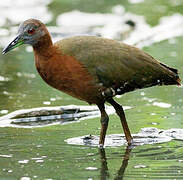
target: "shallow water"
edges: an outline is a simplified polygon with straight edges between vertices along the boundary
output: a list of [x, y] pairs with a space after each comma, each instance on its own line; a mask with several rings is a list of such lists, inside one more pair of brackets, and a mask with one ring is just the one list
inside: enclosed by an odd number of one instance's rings
[[[29, 129], [8, 127], [0, 128], [0, 179], [19, 179], [23, 180], [34, 179], [123, 179], [135, 180], [150, 179], [183, 179], [183, 156], [182, 139], [173, 139], [168, 142], [138, 146], [131, 150], [126, 149], [125, 145], [118, 147], [106, 147], [105, 152], [95, 147], [88, 145], [76, 145], [68, 144], [66, 140], [86, 135], [99, 135], [100, 127], [99, 117], [69, 124], [49, 126], [40, 128], [33, 128]], [[4, 115], [18, 109], [41, 107], [41, 106], [80, 105], [87, 105], [86, 103], [75, 99], [58, 91], [53, 89], [44, 83], [35, 70], [33, 58], [32, 49], [24, 46], [4, 56], [0, 54], [0, 115]], [[61, 30], [55, 26], [62, 12], [72, 13], [75, 9], [81, 12], [93, 13], [117, 14], [118, 17], [121, 12], [118, 8], [114, 13], [114, 7], [123, 7], [125, 12], [133, 14], [137, 17], [141, 16], [145, 23], [146, 27], [155, 28], [161, 23], [159, 21], [161, 17], [172, 16], [176, 13], [183, 14], [182, 0], [171, 0], [167, 1], [159, 0], [150, 0], [100, 1], [97, 0], [84, 2], [79, 0], [75, 1], [54, 0], [36, 4], [41, 7], [47, 15], [45, 21], [49, 24], [55, 40], [69, 35], [81, 33], [94, 34], [98, 27], [100, 31], [103, 27], [96, 24], [96, 27], [82, 29], [82, 27], [76, 28], [77, 31], [73, 32], [69, 29]], [[183, 99], [182, 95], [183, 91], [182, 87], [170, 86], [156, 87], [140, 90], [126, 94], [116, 100], [125, 106], [131, 106], [131, 109], [126, 110], [127, 119], [131, 130], [133, 134], [137, 134], [143, 127], [153, 127], [166, 130], [173, 128], [183, 129]], [[165, 40], [157, 43], [151, 42], [152, 46], [144, 47], [144, 50], [168, 65], [179, 69], [181, 78], [183, 78], [183, 39], [175, 34], [170, 38], [166, 37]], [[19, 20], [12, 18], [9, 19], [10, 24], [5, 23], [7, 18], [4, 13], [0, 18], [2, 44], [8, 43], [16, 31], [17, 23], [23, 20], [24, 16]], [[108, 135], [122, 133], [120, 122], [117, 116], [113, 113], [110, 117]], [[111, 30], [110, 31], [114, 38], [122, 40], [123, 38]], [[10, 12], [13, 6], [9, 3], [0, 7], [0, 8], [11, 7], [7, 10]], [[39, 10], [34, 12], [31, 16], [41, 18]], [[127, 38], [131, 36], [124, 31]], [[23, 3], [23, 1], [17, 1], [17, 7], [19, 3]], [[112, 27], [121, 28], [113, 24]], [[37, 1], [32, 1], [32, 3], [37, 3]], [[12, 25], [15, 29], [11, 30]], [[0, 11], [1, 14], [6, 11]], [[144, 32], [144, 36], [148, 35]]]

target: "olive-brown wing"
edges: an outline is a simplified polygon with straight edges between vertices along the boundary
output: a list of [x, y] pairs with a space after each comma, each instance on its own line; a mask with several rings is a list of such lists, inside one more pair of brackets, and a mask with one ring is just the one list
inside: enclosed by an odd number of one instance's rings
[[78, 61], [82, 63], [96, 81], [98, 83], [102, 83], [106, 87], [112, 87], [118, 90], [120, 94], [139, 88], [150, 87], [150, 86], [166, 84], [179, 84], [179, 78], [177, 74], [177, 70], [169, 67], [161, 63], [146, 53], [139, 49], [114, 40], [102, 38], [91, 36], [79, 36], [62, 40], [55, 43], [55, 47], [56, 46], [61, 49], [62, 53], [75, 57]]

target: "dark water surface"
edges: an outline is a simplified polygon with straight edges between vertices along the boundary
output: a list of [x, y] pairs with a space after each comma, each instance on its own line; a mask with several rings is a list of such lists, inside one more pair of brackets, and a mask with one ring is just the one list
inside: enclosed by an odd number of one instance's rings
[[[182, 140], [174, 140], [164, 143], [138, 146], [130, 151], [125, 146], [115, 147], [106, 147], [105, 150], [101, 150], [96, 147], [67, 144], [66, 139], [90, 134], [94, 135], [98, 135], [100, 130], [100, 125], [99, 118], [94, 118], [71, 124], [50, 126], [41, 128], [23, 129], [25, 128], [0, 128], [0, 179], [7, 180], [22, 179], [20, 180], [39, 179], [54, 179], [85, 179], [89, 180], [102, 179], [127, 179], [132, 180], [153, 179], [157, 180], [162, 179], [166, 180], [183, 179], [183, 151]], [[86, 105], [86, 103], [75, 99], [46, 85], [39, 76], [34, 66], [33, 55], [30, 48], [24, 46], [5, 55], [0, 55], [0, 115], [20, 109], [47, 106], [70, 105], [68, 104], [82, 105]], [[174, 86], [164, 86], [162, 87], [154, 87], [133, 92], [115, 99], [124, 106], [131, 106], [132, 108], [126, 111], [127, 120], [132, 133], [138, 133], [142, 127], [155, 127], [159, 129], [166, 129], [176, 128], [183, 129], [183, 88]], [[167, 1], [159, 0], [145, 0], [140, 3], [129, 3], [134, 1], [111, 1], [107, 0], [103, 1], [77, 1], [55, 0], [45, 5], [42, 4], [52, 16], [52, 19], [47, 21], [49, 25], [55, 25], [57, 17], [63, 12], [71, 11], [76, 9], [81, 11], [93, 13], [95, 12], [110, 13], [112, 8], [116, 5], [123, 5], [126, 10], [135, 14], [144, 16], [147, 23], [154, 26], [158, 24], [160, 17], [173, 15], [175, 13], [183, 13], [182, 0], [171, 0]], [[144, 48], [144, 50], [168, 65], [179, 69], [181, 78], [183, 78], [183, 37], [176, 37]], [[108, 134], [116, 134], [123, 133], [118, 117], [111, 114]], [[9, 40], [7, 36], [7, 45]], [[5, 25], [1, 26], [6, 29]], [[18, 23], [11, 23], [15, 25]]]

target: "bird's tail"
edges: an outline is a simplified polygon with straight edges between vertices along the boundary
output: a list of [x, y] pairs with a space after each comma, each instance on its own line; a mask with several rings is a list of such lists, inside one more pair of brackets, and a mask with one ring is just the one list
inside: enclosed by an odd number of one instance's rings
[[181, 83], [181, 79], [179, 77], [177, 80], [177, 85], [179, 86], [183, 85]]
[[162, 63], [160, 63], [160, 64], [169, 70], [174, 73], [174, 79], [175, 81], [171, 83], [179, 86], [181, 86], [181, 80], [178, 74], [178, 70], [174, 68], [172, 68]]

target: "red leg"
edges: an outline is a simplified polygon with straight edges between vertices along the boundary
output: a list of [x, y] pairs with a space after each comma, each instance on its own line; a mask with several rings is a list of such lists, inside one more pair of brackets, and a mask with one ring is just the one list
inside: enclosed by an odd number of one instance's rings
[[105, 108], [104, 103], [99, 105], [98, 106], [101, 113], [101, 121], [100, 119], [101, 123], [101, 130], [100, 135], [99, 146], [102, 147], [103, 147], [105, 140], [106, 133], [107, 131], [109, 118], [105, 110]]
[[106, 102], [109, 102], [115, 109], [117, 114], [120, 118], [121, 122], [124, 132], [126, 139], [128, 143], [128, 145], [131, 145], [133, 141], [133, 139], [130, 132], [126, 119], [124, 111], [121, 105], [116, 102], [111, 98], [106, 100], [108, 101]]

